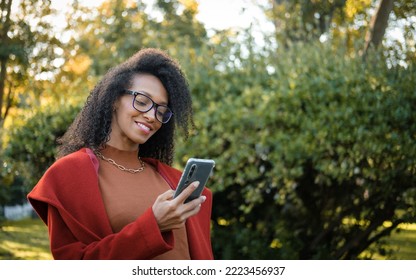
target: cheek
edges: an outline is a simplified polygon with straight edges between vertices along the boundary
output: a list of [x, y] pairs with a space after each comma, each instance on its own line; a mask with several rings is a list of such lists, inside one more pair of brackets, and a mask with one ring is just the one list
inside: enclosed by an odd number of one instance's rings
[[155, 125], [154, 135], [156, 133], [161, 129], [162, 125], [161, 123], [157, 125]]
[[113, 111], [112, 123], [116, 123], [120, 126], [123, 127], [131, 122], [133, 117], [135, 117], [136, 111], [131, 110], [127, 110], [121, 106], [114, 112]]
[[121, 103], [116, 112], [119, 118], [126, 118], [138, 116], [140, 113], [132, 107], [132, 105], [130, 102], [124, 101], [125, 102]]
[[162, 124], [160, 123], [156, 125], [154, 125], [153, 135], [157, 134], [160, 135], [160, 132], [162, 131], [160, 131], [162, 127]]

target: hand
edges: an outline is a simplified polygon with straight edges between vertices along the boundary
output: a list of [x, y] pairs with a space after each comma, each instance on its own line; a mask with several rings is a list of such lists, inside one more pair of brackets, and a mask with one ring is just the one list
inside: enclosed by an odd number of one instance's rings
[[158, 224], [161, 231], [166, 231], [183, 227], [185, 223], [188, 218], [197, 214], [200, 210], [201, 204], [206, 200], [206, 196], [202, 196], [187, 203], [184, 203], [185, 201], [198, 186], [200, 182], [193, 182], [178, 196], [174, 200], [173, 197], [174, 191], [170, 190], [158, 196], [152, 207], [153, 212]]

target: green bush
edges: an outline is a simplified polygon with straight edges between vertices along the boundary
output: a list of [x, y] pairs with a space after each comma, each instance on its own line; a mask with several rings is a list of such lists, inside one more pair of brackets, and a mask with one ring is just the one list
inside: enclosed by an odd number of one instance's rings
[[[267, 56], [251, 54], [240, 60], [247, 62], [243, 68], [228, 68], [210, 77], [211, 88], [203, 89], [209, 97], [197, 100], [196, 130], [190, 140], [178, 148], [180, 162], [191, 156], [214, 158], [217, 162], [215, 174], [209, 184], [214, 192], [213, 223], [213, 243], [216, 257], [222, 259], [355, 259], [371, 244], [376, 243], [403, 222], [414, 222], [416, 215], [415, 203], [416, 193], [416, 116], [415, 69], [413, 64], [405, 68], [387, 68], [383, 60], [375, 57], [364, 62], [359, 58], [350, 58], [341, 50], [334, 51], [323, 45], [315, 46], [299, 45], [289, 49], [281, 49]], [[383, 227], [386, 221], [393, 223], [390, 227]]]
[[79, 110], [79, 106], [68, 105], [56, 106], [49, 105], [38, 110], [18, 121], [7, 131], [7, 145], [4, 151], [5, 161], [10, 168], [9, 173], [12, 178], [9, 183], [15, 188], [22, 189], [26, 193], [31, 190], [38, 181], [49, 166], [54, 162], [56, 149], [57, 145], [56, 140], [63, 135]]
[[[380, 57], [368, 58], [365, 63], [359, 58], [351, 58], [341, 50], [332, 50], [324, 45], [300, 45], [271, 52], [266, 49], [259, 53], [223, 39], [221, 48], [202, 48], [183, 63], [194, 94], [195, 128], [187, 142], [178, 141], [176, 164], [181, 167], [189, 156], [214, 158], [217, 163], [214, 175], [208, 184], [214, 193], [212, 237], [215, 257], [219, 259], [355, 259], [372, 244], [378, 254], [382, 253], [382, 238], [389, 235], [401, 223], [415, 221], [416, 177], [415, 114], [416, 95], [415, 90], [416, 72], [414, 66], [388, 68]], [[24, 120], [10, 131], [5, 152], [13, 175], [22, 178], [24, 186], [30, 190], [54, 159], [56, 138], [62, 135], [78, 111], [78, 107], [56, 107], [38, 112]]]

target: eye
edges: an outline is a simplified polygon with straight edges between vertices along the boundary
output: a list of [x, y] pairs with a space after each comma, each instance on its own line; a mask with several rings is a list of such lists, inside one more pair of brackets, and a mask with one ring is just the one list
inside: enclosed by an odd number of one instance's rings
[[164, 116], [164, 112], [162, 112], [159, 110], [158, 109], [157, 114], [159, 117], [163, 117]]
[[145, 106], [148, 104], [144, 101], [140, 100], [136, 100], [136, 102], [135, 103], [139, 106]]
[[137, 106], [147, 107], [151, 102], [149, 98], [145, 96], [141, 95], [137, 95], [135, 99], [135, 104], [139, 105]]

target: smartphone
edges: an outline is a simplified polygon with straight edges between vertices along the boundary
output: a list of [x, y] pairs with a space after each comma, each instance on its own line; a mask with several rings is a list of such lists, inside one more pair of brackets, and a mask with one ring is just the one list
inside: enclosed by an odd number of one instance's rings
[[200, 196], [208, 180], [212, 173], [215, 166], [215, 161], [211, 159], [190, 158], [187, 162], [174, 194], [175, 199], [183, 190], [189, 186], [192, 182], [199, 181], [200, 183], [198, 187], [185, 201], [185, 203], [197, 198]]

